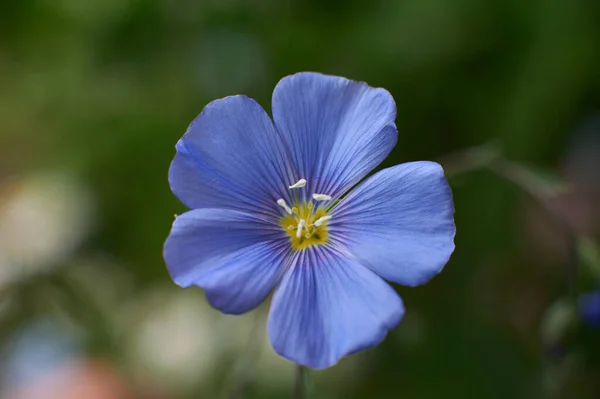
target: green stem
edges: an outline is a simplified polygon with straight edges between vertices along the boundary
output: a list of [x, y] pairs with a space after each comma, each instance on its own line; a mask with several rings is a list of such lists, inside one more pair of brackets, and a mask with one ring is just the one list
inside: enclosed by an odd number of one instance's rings
[[307, 385], [307, 371], [304, 366], [296, 365], [294, 371], [295, 375], [294, 380], [294, 386], [293, 399], [307, 399], [308, 397], [307, 390], [308, 392]]
[[221, 397], [233, 399], [246, 397], [246, 392], [250, 386], [254, 375], [254, 367], [259, 358], [262, 345], [261, 337], [264, 332], [263, 328], [266, 316], [266, 311], [269, 307], [263, 306], [256, 310], [256, 314], [252, 326], [246, 346], [239, 361], [235, 364], [231, 371], [230, 375], [227, 380], [226, 390]]

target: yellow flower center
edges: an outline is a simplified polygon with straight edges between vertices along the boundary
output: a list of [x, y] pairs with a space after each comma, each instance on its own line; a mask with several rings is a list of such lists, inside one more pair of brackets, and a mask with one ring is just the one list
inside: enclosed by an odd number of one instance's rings
[[[331, 218], [327, 211], [327, 207], [319, 204], [326, 204], [331, 202], [332, 198], [329, 194], [312, 193], [312, 197], [318, 205], [316, 206], [311, 200], [307, 203], [298, 201], [299, 195], [291, 195], [295, 200], [291, 207], [286, 203], [285, 199], [281, 198], [276, 201], [277, 205], [286, 213], [280, 220], [281, 227], [286, 231], [289, 236], [292, 247], [296, 251], [304, 249], [314, 245], [322, 245], [327, 243], [328, 239], [328, 231], [327, 226], [328, 222]], [[293, 190], [304, 190], [307, 184], [306, 179], [301, 179], [287, 188]]]
[[296, 204], [291, 208], [292, 213], [281, 218], [280, 224], [284, 230], [288, 233], [293, 250], [301, 250], [309, 247], [313, 245], [322, 245], [328, 242], [328, 236], [327, 222], [330, 218], [325, 207], [319, 207], [314, 210], [314, 205], [311, 201], [310, 203]]

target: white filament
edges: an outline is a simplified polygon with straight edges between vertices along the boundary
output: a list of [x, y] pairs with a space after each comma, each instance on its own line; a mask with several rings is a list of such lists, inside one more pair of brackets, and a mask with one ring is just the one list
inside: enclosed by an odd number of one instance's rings
[[305, 187], [307, 183], [308, 182], [304, 179], [300, 179], [294, 184], [290, 186], [288, 186], [289, 189], [293, 189]]
[[327, 215], [325, 216], [323, 216], [316, 220], [314, 223], [315, 226], [320, 226], [326, 222], [331, 219], [331, 216]]
[[287, 204], [284, 199], [278, 199], [277, 202], [277, 204], [283, 208], [288, 214], [292, 214], [292, 210]]
[[305, 222], [305, 220], [304, 219], [300, 219], [300, 220], [297, 227], [296, 236], [299, 239], [301, 236], [302, 230], [304, 226]]
[[314, 200], [321, 201], [328, 201], [332, 199], [333, 198], [329, 195], [323, 194], [318, 194], [316, 193], [311, 195]]

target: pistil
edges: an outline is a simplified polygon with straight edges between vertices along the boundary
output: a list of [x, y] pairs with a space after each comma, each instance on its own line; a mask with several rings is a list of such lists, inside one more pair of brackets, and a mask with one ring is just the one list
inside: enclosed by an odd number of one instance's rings
[[300, 239], [299, 238], [301, 237], [302, 229], [303, 229], [305, 224], [305, 220], [304, 219], [300, 219], [298, 223], [296, 234], [296, 238]]

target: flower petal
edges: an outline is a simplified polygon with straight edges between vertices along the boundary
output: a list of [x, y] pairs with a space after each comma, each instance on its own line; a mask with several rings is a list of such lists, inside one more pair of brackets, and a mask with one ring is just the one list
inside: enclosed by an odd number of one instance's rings
[[394, 328], [400, 321], [404, 313], [403, 303], [394, 290], [379, 277], [350, 258], [344, 257], [324, 247], [314, 247], [297, 253], [293, 265], [288, 269], [274, 295], [268, 322], [268, 332], [274, 350], [282, 356], [299, 364], [314, 368], [324, 368], [332, 366], [342, 357], [373, 346], [382, 341], [388, 331]]
[[252, 309], [260, 304], [272, 290], [283, 272], [289, 251], [289, 244], [279, 226], [270, 224], [255, 216], [236, 211], [217, 209], [200, 209], [187, 212], [176, 219], [164, 247], [164, 257], [171, 276], [176, 283], [184, 287], [196, 284], [206, 291], [207, 297], [213, 306], [226, 313], [240, 314]]
[[365, 84], [338, 77], [324, 75], [317, 73], [300, 73], [283, 78], [273, 91], [272, 108], [275, 125], [287, 146], [291, 149], [290, 154], [299, 176], [308, 180], [307, 192], [326, 194], [336, 198], [358, 182], [387, 156], [396, 143], [397, 133], [395, 125], [396, 107], [392, 96], [384, 89], [372, 88]]
[[177, 152], [169, 171], [169, 180], [172, 190], [184, 204], [191, 208], [222, 208], [279, 214], [275, 201], [287, 193], [287, 185], [292, 178], [288, 169], [286, 150], [269, 117], [260, 105], [250, 98], [243, 96], [231, 96], [209, 103], [192, 123], [185, 134], [178, 142], [176, 148]]
[[455, 226], [453, 219], [454, 210], [451, 191], [440, 165], [433, 162], [412, 162], [385, 169], [368, 179], [347, 195], [332, 211], [332, 218], [329, 222], [331, 239], [345, 248], [363, 264], [387, 280], [410, 286], [422, 284], [428, 281], [442, 270], [454, 249]]

